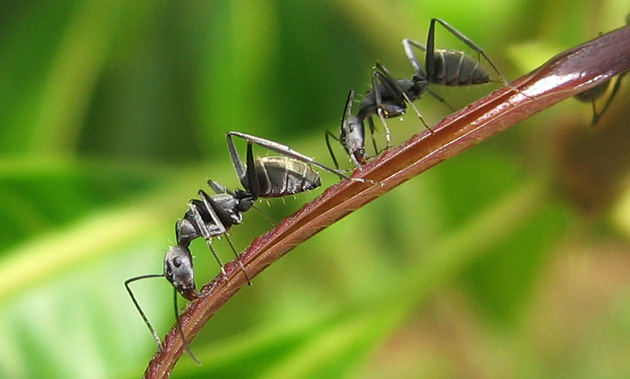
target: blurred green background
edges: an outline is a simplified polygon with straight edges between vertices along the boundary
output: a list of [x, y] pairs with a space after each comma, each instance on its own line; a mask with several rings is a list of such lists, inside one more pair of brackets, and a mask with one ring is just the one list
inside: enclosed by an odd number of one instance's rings
[[[162, 271], [163, 252], [174, 242], [174, 222], [186, 211], [186, 203], [211, 178], [232, 188], [238, 185], [225, 147], [225, 132], [236, 130], [277, 140], [331, 165], [323, 138], [325, 130], [337, 131], [348, 89], [363, 93], [370, 85], [370, 69], [377, 59], [400, 78], [412, 75], [399, 41], [407, 37], [424, 42], [431, 17], [442, 17], [482, 46], [510, 79], [516, 79], [557, 53], [622, 25], [630, 3], [622, 0], [478, 1], [336, 1], [66, 0], [32, 2], [5, 0], [0, 5], [0, 376], [8, 378], [139, 377], [157, 347], [123, 287], [125, 278]], [[184, 356], [175, 368], [174, 377], [619, 377], [630, 377], [630, 211], [628, 106], [630, 85], [626, 82], [611, 109], [595, 128], [589, 127], [592, 106], [569, 99], [408, 182], [311, 239], [256, 278], [218, 313], [191, 345], [203, 366]], [[161, 336], [173, 325], [172, 290], [164, 279], [134, 283], [136, 295]], [[431, 87], [457, 109], [501, 86], [497, 83], [472, 88]], [[231, 234], [240, 250], [272, 226], [254, 211]], [[260, 204], [263, 210], [279, 221], [320, 192]], [[219, 271], [202, 242], [193, 244], [199, 287]], [[423, 129], [412, 113], [404, 121], [390, 120], [395, 144]], [[416, 103], [429, 123], [435, 123], [449, 111], [429, 95]], [[459, 41], [438, 28], [437, 47], [465, 49]], [[224, 240], [215, 244], [226, 260], [232, 255]], [[323, 172], [324, 187], [338, 179]]]

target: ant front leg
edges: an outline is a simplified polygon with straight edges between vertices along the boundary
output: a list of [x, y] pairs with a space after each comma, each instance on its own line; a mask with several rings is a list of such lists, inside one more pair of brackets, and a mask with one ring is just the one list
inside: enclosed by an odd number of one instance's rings
[[378, 155], [386, 149], [380, 150], [379, 150], [377, 146], [375, 136], [374, 138], [375, 127], [374, 122], [372, 117], [368, 117], [367, 120], [368, 125], [368, 129], [370, 132], [371, 139], [373, 147], [374, 152], [374, 156]]
[[226, 233], [225, 236], [226, 241], [227, 241], [236, 257], [241, 269], [244, 274], [246, 279], [249, 286], [251, 286], [251, 281], [249, 276], [243, 264], [237, 251], [236, 250], [234, 245], [230, 238], [228, 233]]
[[[211, 244], [211, 238], [215, 236], [224, 235], [234, 254], [245, 276], [249, 285], [252, 285], [248, 274], [233, 243], [229, 237], [228, 232], [229, 225], [226, 227], [221, 221], [215, 210], [221, 210], [221, 204], [215, 200], [212, 196], [208, 196], [204, 191], [199, 191], [200, 197], [211, 218], [215, 228], [211, 231], [204, 222], [201, 228], [202, 235], [206, 241], [208, 246], [220, 265], [224, 278], [226, 275], [224, 267], [216, 252]], [[210, 180], [208, 183], [215, 191], [225, 190], [227, 192], [233, 197], [236, 195], [231, 191], [219, 184]], [[240, 223], [241, 217], [239, 211], [234, 211], [238, 217], [232, 223]], [[201, 217], [195, 206], [196, 215], [192, 215], [198, 220], [197, 216]], [[229, 210], [223, 206], [223, 211]]]
[[[379, 62], [377, 62], [372, 76], [375, 95], [375, 100], [379, 108], [384, 110], [386, 118], [396, 117], [405, 113], [406, 109], [406, 102], [410, 105], [425, 128], [431, 131], [431, 129], [424, 119], [422, 115], [413, 102], [421, 97], [428, 88], [428, 82], [420, 78], [416, 80], [412, 81], [404, 79], [398, 79], [394, 78], [387, 68]], [[383, 92], [390, 95], [391, 101], [384, 102], [376, 84], [376, 79], [382, 86]], [[389, 139], [388, 141], [388, 149], [389, 147]], [[384, 124], [385, 122], [381, 116]]]
[[[372, 72], [372, 85], [374, 97], [374, 103], [376, 107], [376, 112], [381, 120], [385, 132], [386, 142], [386, 150], [391, 147], [391, 133], [386, 120], [386, 116], [390, 113], [385, 109], [382, 98], [381, 87], [384, 91], [388, 91], [396, 97], [396, 89], [389, 85], [388, 84], [389, 79], [376, 70], [376, 65]], [[371, 134], [374, 139], [374, 129], [372, 123]], [[373, 139], [374, 147], [376, 144]], [[379, 86], [379, 81], [382, 86]]]
[[[240, 223], [241, 219], [241, 215], [238, 211], [230, 209], [226, 209], [226, 207], [216, 200], [216, 197], [209, 196], [203, 191], [199, 191], [199, 194], [204, 205], [210, 215], [215, 227], [212, 231], [207, 227], [207, 223], [203, 225], [202, 234], [213, 254], [221, 266], [221, 269], [225, 278], [225, 271], [223, 265], [218, 257], [218, 255], [211, 245], [211, 238], [215, 236], [224, 235], [233, 252], [235, 257], [241, 268], [249, 285], [251, 285], [250, 278], [233, 243], [229, 237], [228, 232], [229, 224], [226, 228], [226, 225], [222, 223], [216, 211], [234, 211], [233, 217], [235, 218], [232, 222], [233, 224]], [[224, 189], [229, 192], [233, 193], [229, 194], [234, 198], [235, 194], [231, 191], [215, 182], [210, 181], [208, 182], [213, 189], [218, 190]]]
[[191, 202], [189, 204], [189, 208], [191, 212], [191, 215], [196, 225], [199, 229], [203, 238], [218, 264], [219, 265], [224, 278], [227, 278], [223, 263], [218, 254], [212, 245], [212, 237], [218, 236], [226, 233], [227, 230], [220, 220], [213, 207], [210, 201], [210, 197], [206, 195], [204, 191], [199, 191], [200, 196], [206, 209], [212, 220], [213, 229], [211, 230], [201, 216], [199, 210], [195, 204]]
[[[406, 111], [406, 107], [403, 89], [399, 85], [397, 79], [389, 72], [385, 66], [377, 62], [372, 71], [372, 78], [373, 104], [376, 108], [376, 112], [380, 119], [385, 130], [386, 144], [386, 149], [391, 148], [391, 132], [387, 123], [386, 118], [390, 118], [403, 115]], [[372, 136], [374, 130], [371, 128]], [[386, 100], [382, 100], [385, 96]]]
[[384, 108], [379, 107], [378, 109], [377, 107], [377, 113], [383, 125], [385, 131], [386, 145], [385, 149], [383, 150], [387, 150], [391, 148], [391, 132], [386, 121], [385, 113], [383, 109]]
[[340, 169], [340, 167], [337, 160], [332, 148], [330, 141], [331, 138], [342, 144], [341, 140], [337, 137], [331, 132], [327, 130], [325, 134], [325, 138], [328, 150], [336, 169]]

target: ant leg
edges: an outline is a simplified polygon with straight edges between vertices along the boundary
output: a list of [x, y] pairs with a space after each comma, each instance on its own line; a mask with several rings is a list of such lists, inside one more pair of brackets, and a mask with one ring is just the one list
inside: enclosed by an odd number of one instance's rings
[[176, 324], [179, 332], [182, 339], [182, 342], [186, 351], [190, 356], [196, 364], [201, 365], [200, 361], [199, 361], [193, 353], [185, 337], [180, 321], [177, 303], [177, 292], [178, 291], [174, 290], [174, 311], [176, 320]]
[[368, 128], [370, 132], [372, 144], [373, 146], [375, 156], [380, 154], [381, 152], [385, 150], [386, 149], [380, 150], [379, 150], [377, 146], [375, 136], [374, 138], [375, 126], [372, 117], [368, 117]]
[[[210, 243], [212, 236], [220, 235], [224, 235], [230, 246], [247, 280], [249, 285], [251, 285], [250, 279], [240, 258], [230, 238], [229, 238], [227, 229], [221, 222], [215, 211], [216, 207], [218, 206], [214, 200], [203, 191], [199, 191], [200, 197], [208, 211], [213, 221], [217, 228], [213, 235], [213, 232], [203, 235], [207, 242], [210, 249], [215, 257], [218, 258], [218, 255]], [[225, 277], [225, 272], [222, 263], [220, 263], [222, 271]], [[223, 187], [215, 182], [209, 181], [209, 185], [211, 182], [220, 187]]]
[[[386, 146], [385, 151], [391, 147], [390, 134], [390, 130], [385, 119], [384, 114], [382, 98], [377, 81], [379, 77], [382, 84], [388, 79], [379, 74], [375, 67], [372, 73], [372, 86], [374, 97], [374, 102], [376, 106], [378, 116], [381, 120], [383, 126], [385, 130], [386, 142]], [[376, 152], [376, 144], [374, 138], [374, 125], [370, 116], [370, 130], [374, 147]]]
[[[385, 66], [377, 62], [372, 72], [372, 87], [374, 95], [374, 102], [377, 108], [377, 113], [382, 122], [385, 131], [386, 143], [386, 150], [391, 147], [391, 132], [385, 119], [389, 117], [392, 117], [404, 114], [406, 107], [404, 96], [405, 94], [398, 84], [397, 80], [391, 75]], [[380, 83], [384, 92], [390, 94], [394, 103], [391, 110], [386, 109], [385, 105], [382, 99]], [[393, 108], [397, 106], [397, 110]]]
[[591, 102], [593, 115], [592, 117], [591, 126], [596, 125], [596, 124], [603, 113], [597, 113], [596, 102], [594, 98]]
[[[392, 94], [395, 93], [397, 98], [395, 99], [399, 103], [394, 105], [401, 107], [395, 112], [398, 114], [402, 114], [406, 109], [406, 103], [409, 103], [426, 129], [431, 130], [430, 126], [427, 124], [422, 115], [413, 102], [415, 100], [419, 99], [424, 92], [428, 89], [428, 83], [421, 86], [422, 90], [420, 93], [413, 93], [413, 98], [410, 97], [408, 92], [404, 91], [397, 80], [393, 77], [386, 67], [377, 62], [377, 66], [381, 73], [377, 72], [372, 76], [377, 76], [382, 85], [389, 90]], [[420, 81], [416, 81], [415, 85], [420, 83]], [[396, 90], [392, 92], [391, 87]]]
[[427, 92], [436, 99], [446, 106], [451, 112], [455, 112], [457, 110], [452, 106], [443, 98], [436, 93], [428, 89]]
[[403, 93], [403, 97], [408, 101], [410, 105], [413, 109], [418, 117], [425, 127], [427, 129], [432, 133], [433, 133], [433, 131], [429, 125], [427, 124], [422, 115], [419, 111], [415, 105], [408, 97], [406, 93]]
[[386, 146], [385, 150], [391, 148], [391, 133], [383, 113], [384, 113], [383, 109], [379, 107], [377, 112], [379, 117], [380, 118], [382, 123], [385, 130]]
[[233, 252], [242, 270], [249, 285], [251, 286], [251, 282], [248, 274], [241, 260], [241, 258], [237, 252], [233, 243], [229, 237], [229, 236], [226, 232], [225, 237]]
[[255, 205], [251, 206], [273, 226], [277, 225], [276, 224], [275, 220], [272, 218], [266, 213]]
[[419, 48], [426, 53], [427, 47], [415, 41], [408, 39], [403, 39], [402, 43], [405, 54], [409, 62], [417, 75], [422, 77], [426, 77], [426, 74], [422, 68], [412, 48], [414, 46]]
[[[381, 96], [377, 81], [377, 75], [382, 83], [385, 83], [386, 79], [385, 77], [379, 75], [379, 74], [374, 67], [372, 73], [372, 85], [374, 100], [376, 107], [378, 116], [381, 120], [386, 133], [386, 146], [384, 150], [390, 149], [390, 133], [389, 128], [383, 115], [383, 107], [382, 96]], [[371, 135], [373, 145], [376, 155], [380, 154], [379, 153], [374, 136], [375, 127], [373, 121], [371, 117], [369, 117], [369, 127]]]
[[212, 237], [223, 234], [227, 231], [219, 219], [214, 210], [207, 200], [209, 197], [203, 191], [199, 191], [199, 194], [210, 215], [211, 216], [216, 228], [212, 231], [208, 228], [208, 224], [205, 223], [200, 214], [196, 206], [191, 202], [188, 203], [191, 215], [197, 226], [200, 230], [202, 236], [205, 240], [207, 245], [221, 269], [224, 278], [228, 278], [224, 268], [224, 264], [213, 247], [211, 241]]
[[339, 138], [333, 135], [330, 131], [326, 131], [325, 136], [327, 147], [334, 164], [336, 169], [340, 169], [340, 167], [333, 151], [332, 147], [330, 143], [330, 138], [332, 138], [341, 144], [341, 142]]
[[[338, 169], [333, 169], [318, 162], [314, 159], [300, 153], [286, 145], [281, 144], [273, 141], [247, 134], [235, 131], [230, 131], [227, 135], [227, 141], [228, 145], [235, 169], [240, 177], [244, 177], [245, 169], [241, 160], [236, 151], [232, 138], [233, 136], [241, 138], [250, 143], [256, 144], [268, 149], [292, 158], [296, 159], [305, 163], [311, 164], [336, 175], [344, 179], [350, 179], [351, 178]], [[363, 180], [357, 179], [352, 179], [353, 180]]]
[[620, 87], [621, 81], [623, 78], [630, 71], [626, 71], [618, 75], [616, 79], [615, 83], [609, 97], [599, 113], [596, 112], [595, 107], [595, 100], [593, 100], [593, 117], [591, 125], [595, 125], [610, 106]]
[[[406, 109], [405, 102], [406, 98], [402, 96], [407, 93], [401, 87], [399, 82], [389, 71], [386, 67], [379, 62], [376, 63], [372, 73], [372, 80], [375, 97], [375, 102], [377, 106], [384, 108], [384, 103], [382, 100], [382, 96], [376, 82], [377, 81], [381, 84], [385, 93], [389, 93], [394, 103], [393, 102], [394, 107], [398, 107], [387, 111], [389, 113], [394, 113], [394, 117], [404, 113]], [[419, 98], [421, 94], [415, 96], [414, 100]]]
[[253, 149], [251, 141], [247, 141], [247, 150], [246, 154], [247, 168], [247, 187], [241, 177], [241, 182], [244, 188], [249, 187], [248, 191], [252, 196], [252, 200], [256, 200], [260, 195], [260, 184], [257, 173], [256, 167], [256, 163], [253, 156]]
[[230, 132], [227, 136], [227, 143], [230, 156], [236, 173], [238, 178], [242, 181], [242, 179], [246, 177], [246, 169], [244, 164], [239, 155], [231, 138]]

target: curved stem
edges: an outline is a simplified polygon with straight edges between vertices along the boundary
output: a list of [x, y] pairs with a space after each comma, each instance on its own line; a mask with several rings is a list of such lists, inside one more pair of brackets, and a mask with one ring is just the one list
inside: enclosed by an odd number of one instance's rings
[[[509, 127], [558, 102], [597, 85], [630, 68], [630, 27], [623, 27], [556, 56], [538, 69], [513, 82], [511, 87], [504, 87], [444, 119], [432, 128], [433, 132], [424, 131], [414, 136], [407, 142], [390, 150], [355, 172], [354, 177], [370, 179], [373, 183], [346, 180], [328, 189], [319, 197], [306, 205], [295, 214], [286, 218], [268, 233], [256, 239], [240, 258], [251, 279], [295, 247], [320, 231], [357, 209], [422, 172]], [[247, 281], [238, 263], [233, 261], [225, 266], [226, 278], [221, 275], [203, 287], [201, 297], [188, 305], [180, 317], [182, 328], [189, 342], [208, 321]], [[145, 373], [145, 377], [165, 377], [169, 375], [174, 365], [184, 351], [181, 335], [174, 327], [166, 336], [162, 349], [154, 356]]]

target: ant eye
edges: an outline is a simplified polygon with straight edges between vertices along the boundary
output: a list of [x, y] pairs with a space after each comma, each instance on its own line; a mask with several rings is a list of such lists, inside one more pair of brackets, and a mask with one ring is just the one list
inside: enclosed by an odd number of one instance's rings
[[179, 268], [180, 266], [181, 268], [182, 262], [180, 257], [176, 257], [174, 258], [173, 259], [173, 264], [174, 266]]

